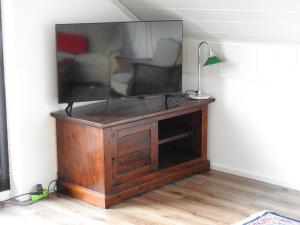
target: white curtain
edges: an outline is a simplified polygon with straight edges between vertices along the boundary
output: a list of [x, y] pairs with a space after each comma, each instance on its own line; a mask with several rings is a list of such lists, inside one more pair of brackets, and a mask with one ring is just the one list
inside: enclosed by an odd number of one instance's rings
[[138, 23], [129, 23], [127, 24], [125, 34], [126, 32], [126, 43], [124, 51], [124, 55], [128, 57], [137, 58], [152, 58], [153, 56], [154, 48], [154, 44], [152, 40], [153, 38], [152, 27], [151, 23], [142, 23], [136, 22]]
[[172, 39], [178, 41], [180, 44], [182, 40], [182, 34], [177, 31], [181, 30], [180, 23], [173, 23], [171, 24], [167, 21], [160, 21], [158, 22], [142, 22], [130, 23], [126, 24], [125, 31], [124, 30], [125, 36], [125, 48], [123, 52], [124, 56], [128, 57], [137, 58], [152, 58], [155, 50], [156, 50], [156, 46], [157, 42], [161, 39]]

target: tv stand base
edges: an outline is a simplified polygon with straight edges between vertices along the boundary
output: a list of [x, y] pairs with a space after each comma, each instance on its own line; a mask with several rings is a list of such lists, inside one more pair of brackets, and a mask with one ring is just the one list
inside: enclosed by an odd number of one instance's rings
[[69, 102], [65, 110], [65, 112], [66, 112], [68, 116], [72, 116], [72, 112], [73, 106], [74, 103], [72, 101], [70, 104]]
[[58, 178], [58, 191], [104, 208], [111, 206], [128, 198], [191, 175], [209, 170], [210, 166], [207, 156], [207, 138], [208, 104], [214, 101], [213, 97], [207, 100], [196, 101], [180, 96], [174, 97], [179, 106], [166, 108], [164, 96], [145, 100], [119, 101], [111, 101], [108, 108], [103, 102], [77, 107], [70, 111], [73, 116], [68, 116], [65, 111], [56, 112], [51, 114], [56, 118], [57, 138]]
[[[90, 203], [103, 208], [107, 208], [133, 196], [135, 196], [169, 183], [173, 182], [192, 175], [204, 172], [209, 171], [210, 167], [209, 161], [205, 161], [201, 162], [195, 162], [194, 165], [187, 165], [191, 163], [187, 163], [185, 167], [181, 164], [176, 172], [174, 167], [171, 172], [169, 168], [158, 172], [155, 175], [156, 178], [152, 179], [147, 182], [122, 191], [114, 194], [108, 195], [102, 194], [80, 186], [70, 183], [60, 182], [58, 191], [65, 194], [69, 195], [73, 197]], [[164, 174], [163, 176], [160, 174]]]

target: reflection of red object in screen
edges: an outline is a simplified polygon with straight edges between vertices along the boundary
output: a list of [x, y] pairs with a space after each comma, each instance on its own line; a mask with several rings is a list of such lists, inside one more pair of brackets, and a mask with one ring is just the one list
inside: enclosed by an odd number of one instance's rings
[[84, 53], [87, 51], [87, 39], [85, 36], [76, 34], [72, 34], [68, 33], [58, 32], [57, 35], [57, 50], [61, 52], [73, 53], [77, 54]]

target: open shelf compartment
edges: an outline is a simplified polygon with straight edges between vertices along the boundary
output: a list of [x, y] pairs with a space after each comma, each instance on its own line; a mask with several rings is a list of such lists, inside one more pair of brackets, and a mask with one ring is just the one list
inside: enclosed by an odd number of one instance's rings
[[170, 118], [163, 120], [158, 121], [158, 130], [159, 138], [158, 145], [159, 150], [158, 157], [158, 168], [162, 169], [182, 163], [191, 160], [202, 157], [201, 156], [201, 111], [197, 111], [192, 113]]

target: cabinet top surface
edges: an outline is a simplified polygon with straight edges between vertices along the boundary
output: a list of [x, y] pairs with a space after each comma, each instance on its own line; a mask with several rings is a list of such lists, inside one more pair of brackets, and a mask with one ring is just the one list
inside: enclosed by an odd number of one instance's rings
[[199, 109], [203, 106], [215, 101], [214, 97], [206, 100], [191, 100], [186, 97], [177, 97], [175, 98], [178, 103], [178, 106], [176, 106], [173, 100], [169, 98], [166, 106], [165, 97], [157, 96], [152, 96], [145, 99], [127, 98], [129, 99], [110, 99], [108, 103], [104, 101], [74, 108], [73, 107], [72, 116], [68, 116], [64, 110], [51, 113], [52, 116], [59, 119], [74, 121], [81, 123], [98, 127], [109, 127], [152, 117], [166, 114], [174, 112], [178, 112], [186, 109], [199, 108]]

